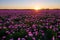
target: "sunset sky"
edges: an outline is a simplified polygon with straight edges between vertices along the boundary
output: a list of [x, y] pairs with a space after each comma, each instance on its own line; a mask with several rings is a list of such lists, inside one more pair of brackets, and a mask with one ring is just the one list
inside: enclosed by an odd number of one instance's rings
[[60, 0], [0, 0], [0, 9], [33, 9], [37, 7], [41, 8], [40, 9], [44, 8], [44, 9], [48, 8], [53, 9], [57, 8], [60, 9]]

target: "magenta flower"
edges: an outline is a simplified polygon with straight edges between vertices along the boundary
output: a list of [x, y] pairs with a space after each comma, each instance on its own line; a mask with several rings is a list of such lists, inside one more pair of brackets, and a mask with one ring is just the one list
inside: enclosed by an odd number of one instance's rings
[[3, 39], [7, 37], [5, 36], [2, 37]]
[[48, 29], [48, 26], [46, 26], [44, 27]]
[[6, 29], [8, 27], [3, 27], [3, 29]]
[[36, 25], [34, 24], [33, 23], [32, 28], [36, 28]]
[[33, 40], [36, 40], [35, 37], [32, 37]]
[[8, 31], [5, 32], [8, 34], [10, 34], [10, 32]]
[[53, 35], [52, 40], [55, 40], [55, 37]]
[[25, 40], [25, 38], [22, 38], [22, 40]]
[[36, 31], [35, 33], [36, 37], [38, 35], [38, 31]]
[[51, 24], [50, 29], [52, 29], [52, 25]]
[[42, 36], [44, 36], [44, 33], [42, 33]]
[[20, 38], [17, 39], [20, 40]]
[[12, 40], [13, 40], [13, 38], [9, 39]]
[[34, 35], [30, 32], [28, 32], [29, 37], [30, 36], [32, 36]]
[[60, 35], [58, 35], [58, 38], [60, 38]]

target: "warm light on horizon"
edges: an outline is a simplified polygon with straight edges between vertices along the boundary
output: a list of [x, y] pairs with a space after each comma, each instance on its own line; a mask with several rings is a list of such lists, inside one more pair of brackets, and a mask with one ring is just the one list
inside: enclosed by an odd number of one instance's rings
[[36, 10], [40, 10], [42, 8], [39, 6], [35, 6], [34, 9]]

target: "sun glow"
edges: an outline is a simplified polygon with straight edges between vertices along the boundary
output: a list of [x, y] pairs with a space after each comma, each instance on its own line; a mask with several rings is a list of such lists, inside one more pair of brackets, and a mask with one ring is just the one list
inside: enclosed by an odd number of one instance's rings
[[36, 10], [40, 10], [41, 8], [39, 6], [35, 6], [34, 10], [35, 9]]

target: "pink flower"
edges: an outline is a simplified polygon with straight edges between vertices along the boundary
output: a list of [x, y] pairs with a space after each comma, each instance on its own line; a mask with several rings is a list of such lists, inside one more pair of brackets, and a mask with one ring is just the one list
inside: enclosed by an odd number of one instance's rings
[[14, 28], [14, 26], [10, 27], [13, 28]]
[[14, 28], [17, 29], [17, 27]]
[[33, 30], [36, 31], [36, 29]]
[[36, 25], [34, 24], [33, 23], [32, 28], [36, 28]]
[[51, 24], [50, 29], [52, 29], [52, 25]]
[[35, 40], [36, 40], [34, 36], [32, 39]]
[[11, 25], [7, 28], [11, 28], [12, 25]]
[[53, 30], [54, 31], [58, 30], [58, 28], [54, 27]]
[[44, 33], [42, 33], [42, 36], [44, 36]]
[[39, 20], [42, 22], [44, 20]]
[[53, 35], [52, 40], [55, 40], [55, 37]]
[[10, 34], [10, 32], [8, 31], [5, 32], [8, 34]]
[[48, 25], [48, 23], [45, 24]]
[[34, 35], [30, 32], [28, 32], [29, 37], [30, 36], [32, 36]]
[[13, 40], [13, 38], [9, 39], [12, 40]]
[[6, 36], [1, 37], [4, 38], [6, 38]]
[[22, 38], [22, 40], [25, 40], [25, 38]]
[[45, 32], [42, 30], [40, 30], [40, 32]]
[[60, 31], [58, 32], [59, 34], [60, 32]]
[[44, 26], [47, 28], [48, 30], [48, 26]]
[[6, 31], [7, 34], [9, 31]]
[[27, 35], [24, 37], [29, 37]]
[[35, 33], [36, 37], [38, 35], [38, 31], [36, 31]]
[[20, 40], [20, 38], [17, 39]]
[[26, 32], [29, 32], [29, 30], [26, 30]]
[[3, 27], [3, 29], [6, 29], [8, 27]]
[[58, 38], [60, 38], [60, 35], [58, 35]]

